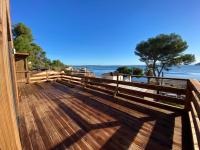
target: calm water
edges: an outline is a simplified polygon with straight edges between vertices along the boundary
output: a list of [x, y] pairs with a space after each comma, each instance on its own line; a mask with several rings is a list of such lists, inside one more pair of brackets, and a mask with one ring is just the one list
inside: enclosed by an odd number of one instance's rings
[[[174, 67], [169, 71], [165, 71], [164, 74], [165, 77], [169, 77], [186, 78], [191, 78], [200, 80], [200, 66], [190, 65], [186, 66]], [[116, 70], [119, 66], [103, 66], [91, 65], [88, 65], [84, 66], [73, 66], [76, 68], [86, 67], [86, 68], [95, 73], [96, 76], [100, 77], [103, 73], [112, 72]], [[145, 67], [146, 66], [138, 65], [135, 65], [131, 66], [128, 67], [138, 67], [144, 69]]]

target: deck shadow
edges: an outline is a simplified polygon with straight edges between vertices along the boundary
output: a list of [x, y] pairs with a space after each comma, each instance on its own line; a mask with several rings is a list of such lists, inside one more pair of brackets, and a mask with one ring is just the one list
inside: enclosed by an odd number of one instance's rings
[[[125, 130], [129, 129], [129, 134], [126, 135], [126, 139], [121, 145], [120, 149], [126, 149], [129, 147], [141, 128], [144, 123], [150, 121], [155, 121], [154, 127], [152, 131], [149, 139], [147, 143], [146, 148], [152, 148], [156, 146], [164, 146], [168, 149], [171, 149], [173, 144], [173, 140], [175, 117], [178, 115], [175, 113], [170, 114], [169, 113], [167, 117], [165, 114], [153, 116], [152, 111], [149, 117], [138, 118], [128, 114], [115, 109], [100, 102], [96, 100], [92, 97], [85, 96], [79, 92], [75, 93], [69, 89], [53, 85], [57, 90], [61, 90], [63, 92], [72, 92], [71, 96], [75, 98], [79, 101], [91, 107], [109, 115], [118, 120], [115, 122], [111, 122], [107, 123], [107, 122], [99, 124], [90, 124], [85, 120], [58, 98], [51, 94], [51, 101], [53, 102], [75, 122], [81, 127], [81, 130], [67, 138], [56, 146], [55, 145], [54, 149], [59, 148], [64, 143], [67, 147], [73, 144], [83, 137], [86, 134], [90, 131], [96, 129], [103, 129], [101, 128], [120, 126], [120, 127], [100, 149], [110, 149], [113, 145], [112, 146], [113, 141], [117, 141], [122, 138]], [[137, 106], [134, 110], [145, 113], [148, 113], [148, 109], [145, 108], [139, 109], [142, 106]], [[48, 97], [49, 95], [48, 91], [44, 90], [44, 92]], [[134, 109], [134, 105], [132, 105], [131, 109]], [[161, 138], [156, 136], [160, 134]], [[100, 98], [103, 98], [107, 100], [104, 96]], [[168, 129], [165, 131], [161, 130], [163, 129]], [[81, 136], [77, 137], [77, 134]], [[62, 94], [59, 96], [62, 97]], [[97, 95], [100, 96], [102, 95]]]
[[[83, 88], [79, 86], [77, 86], [77, 91], [79, 90], [82, 91], [86, 92], [96, 97], [99, 97], [107, 100], [108, 101], [112, 102], [131, 109], [144, 113], [147, 113], [155, 117], [160, 117], [161, 115], [166, 118], [169, 118], [167, 117], [171, 114], [167, 114], [157, 110], [146, 107], [132, 103], [124, 101], [117, 97], [114, 97], [111, 95], [101, 92], [88, 88]], [[64, 85], [60, 83], [51, 83], [52, 86], [59, 90], [63, 92], [67, 92], [73, 95], [74, 93], [74, 89], [71, 89]], [[183, 113], [179, 112], [170, 111], [173, 116], [181, 116], [182, 114]], [[80, 94], [80, 92], [77, 92], [78, 93]]]
[[[117, 140], [115, 139], [119, 139], [123, 137], [124, 131], [124, 130], [128, 131], [130, 129], [124, 126], [121, 127], [122, 124], [118, 121], [105, 122], [96, 124], [90, 124], [64, 103], [60, 101], [58, 100], [60, 99], [55, 100], [54, 98], [53, 102], [57, 103], [60, 109], [61, 109], [78, 125], [81, 129], [57, 145], [53, 148], [51, 149], [59, 149], [61, 148], [63, 144], [67, 147], [71, 146], [72, 145], [82, 138], [88, 133], [92, 130], [107, 128], [113, 127], [120, 126], [120, 129], [108, 140], [110, 141], [114, 141], [115, 144]], [[124, 143], [128, 144], [127, 145], [123, 144], [123, 147], [122, 147], [119, 149], [123, 148], [124, 146], [128, 147], [132, 142], [131, 138], [132, 139], [134, 138], [137, 132], [134, 132], [135, 134], [127, 134], [126, 139]], [[101, 148], [108, 149], [109, 146], [110, 148], [114, 146], [113, 143], [108, 142]], [[122, 146], [122, 145], [118, 145], [118, 146]], [[138, 130], [139, 132], [139, 127]], [[78, 135], [80, 136], [77, 136]]]

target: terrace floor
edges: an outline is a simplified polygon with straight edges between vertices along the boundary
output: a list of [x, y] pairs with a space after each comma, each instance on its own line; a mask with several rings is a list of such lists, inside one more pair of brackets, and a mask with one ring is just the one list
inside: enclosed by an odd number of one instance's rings
[[82, 149], [84, 150], [91, 149], [95, 150], [100, 149], [107, 149], [109, 150], [120, 149], [118, 150], [127, 149], [187, 149], [188, 143], [187, 135], [185, 133], [187, 128], [185, 125], [185, 118], [178, 113], [159, 109], [135, 103], [130, 103], [99, 92], [79, 87], [70, 87], [64, 86], [58, 83], [44, 82], [45, 83], [29, 84], [19, 86], [20, 101], [19, 106], [19, 121], [20, 135], [23, 149], [26, 150], [36, 149], [34, 150], [45, 149]]

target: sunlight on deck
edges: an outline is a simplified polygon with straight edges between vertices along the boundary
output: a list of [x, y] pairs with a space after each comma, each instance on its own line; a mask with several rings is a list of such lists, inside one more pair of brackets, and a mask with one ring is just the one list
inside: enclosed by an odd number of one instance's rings
[[19, 86], [20, 94], [20, 104], [19, 108], [20, 112], [19, 117], [19, 126], [23, 149], [95, 149], [143, 149], [147, 148], [156, 149], [182, 149], [182, 117], [180, 114], [173, 112], [166, 113], [139, 105], [133, 104], [128, 105], [118, 99], [112, 97], [105, 94], [98, 93], [89, 90], [76, 87], [74, 88], [70, 88], [57, 83], [46, 82], [45, 83], [25, 85]]

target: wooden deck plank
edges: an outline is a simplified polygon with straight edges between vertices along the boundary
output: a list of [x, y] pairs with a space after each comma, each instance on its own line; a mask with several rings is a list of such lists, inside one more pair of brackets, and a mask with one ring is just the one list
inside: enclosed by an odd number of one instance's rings
[[[28, 149], [32, 150], [32, 147], [29, 135], [28, 136], [28, 132], [25, 121], [25, 117], [24, 112], [25, 112], [24, 108], [23, 104], [24, 106], [24, 101], [21, 101], [19, 104], [20, 109], [19, 110], [19, 115], [18, 119], [19, 123], [19, 130], [21, 134], [20, 133], [21, 137], [20, 135], [22, 145], [22, 149]], [[21, 88], [20, 87], [20, 92], [24, 92], [23, 90], [25, 89]], [[20, 99], [24, 99], [24, 97], [20, 95]]]
[[[73, 108], [74, 111], [78, 112], [79, 115], [84, 117], [84, 119], [88, 121], [89, 122], [88, 123], [85, 123], [90, 128], [95, 128], [95, 126], [96, 126], [97, 129], [95, 130], [90, 131], [90, 135], [91, 133], [94, 139], [95, 138], [99, 140], [97, 141], [101, 144], [105, 143], [105, 140], [109, 138], [111, 134], [112, 135], [115, 132], [118, 127], [114, 130], [111, 129], [113, 128], [109, 128], [108, 130], [108, 126], [106, 129], [105, 127], [103, 131], [102, 131], [98, 129], [99, 128], [98, 126], [102, 127], [102, 128], [107, 125], [105, 124], [100, 124], [102, 120], [102, 122], [104, 122], [108, 121], [110, 122], [106, 124], [110, 124], [112, 126], [111, 124], [114, 123], [114, 124], [118, 124], [119, 123], [115, 121], [117, 120], [107, 120], [109, 119], [105, 120], [107, 117], [108, 116], [101, 117], [101, 118], [97, 116], [96, 115], [94, 112], [89, 112], [84, 109], [85, 108], [80, 106], [83, 106], [79, 104], [71, 105], [75, 99], [73, 99], [70, 101], [69, 99], [67, 100], [71, 102], [69, 103], [67, 103], [70, 108]], [[120, 142], [116, 142], [115, 145], [118, 145], [119, 147], [121, 146], [117, 144]], [[84, 116], [85, 116], [89, 117], [86, 119]], [[56, 91], [56, 93], [59, 93], [59, 91]], [[92, 122], [90, 123], [89, 121], [92, 120]], [[89, 130], [91, 129], [87, 129], [85, 130]], [[91, 124], [87, 124], [89, 123]], [[98, 124], [96, 125], [94, 124]], [[62, 98], [63, 100], [63, 97]], [[83, 110], [85, 111], [82, 111]], [[104, 119], [101, 119], [102, 118]]]
[[[149, 127], [148, 125], [148, 128], [146, 127], [147, 132], [149, 130], [147, 130]], [[77, 105], [79, 104], [76, 105], [79, 106], [83, 105], [84, 104], [79, 105], [81, 104]], [[145, 137], [147, 135], [142, 136]], [[58, 90], [57, 93], [59, 92]], [[144, 126], [143, 129], [144, 131]], [[85, 107], [86, 107], [86, 106], [85, 105]], [[142, 131], [141, 132], [142, 134]]]
[[[88, 135], [92, 135], [87, 138], [91, 139], [95, 137], [95, 134], [93, 134], [87, 131], [89, 131], [90, 124], [86, 122], [88, 121], [83, 119], [82, 120], [80, 113], [77, 113], [79, 111], [81, 111], [74, 108], [74, 106], [70, 105], [69, 106], [69, 102], [67, 107], [66, 105], [65, 108], [61, 107], [64, 111], [65, 112], [69, 114], [70, 114], [70, 115], [73, 119], [74, 120], [78, 121], [77, 124], [80, 124], [84, 130], [88, 132]], [[52, 95], [50, 96], [54, 98], [52, 99], [56, 99], [55, 95]], [[63, 105], [64, 105], [66, 104], [61, 101], [59, 102]], [[100, 146], [99, 144], [95, 142], [96, 147], [98, 144], [98, 148]], [[94, 140], [93, 143], [94, 145]], [[92, 119], [91, 117], [90, 119]], [[92, 144], [91, 142], [90, 144]], [[76, 113], [75, 112], [76, 110]], [[105, 136], [104, 137], [105, 139]]]
[[[139, 122], [141, 122], [143, 118], [147, 117], [148, 119], [149, 115], [142, 113], [141, 113], [137, 111], [131, 110], [133, 109], [128, 109], [127, 107], [123, 107], [117, 104], [117, 102], [116, 102], [113, 104], [113, 102], [110, 102], [106, 100], [99, 97], [98, 97], [99, 98], [94, 100], [99, 101], [100, 101], [100, 102], [105, 104], [109, 106], [111, 106], [112, 104], [112, 108], [114, 108], [119, 109], [119, 110], [135, 117], [137, 118], [135, 120], [134, 118], [134, 123]], [[165, 116], [163, 117], [165, 118], [161, 118], [161, 115], [160, 117], [162, 120], [163, 121], [158, 123], [160, 124], [161, 122], [161, 130], [165, 131], [166, 130], [167, 130], [169, 122], [168, 124], [169, 121], [170, 123], [170, 119]], [[87, 96], [94, 98], [98, 96], [91, 95], [88, 95], [88, 92], [87, 95]], [[122, 117], [122, 121], [125, 121], [123, 120], [127, 118], [123, 116], [125, 115], [123, 114], [121, 115], [123, 115]], [[75, 95], [74, 93], [73, 95]], [[83, 105], [82, 103], [81, 105]], [[106, 111], [105, 109], [104, 111]], [[147, 128], [149, 128], [148, 126]], [[133, 118], [132, 119], [133, 121]]]
[[[71, 143], [75, 143], [73, 142], [80, 138], [82, 136], [80, 135], [85, 135], [84, 131], [80, 130], [81, 128], [74, 123], [72, 119], [67, 116], [62, 110], [62, 109], [57, 108], [57, 106], [53, 103], [50, 105], [54, 105], [56, 106], [52, 109], [50, 110], [56, 109], [59, 114], [58, 113], [57, 118], [59, 118], [59, 116], [63, 116], [63, 118], [65, 121], [64, 125], [65, 124], [67, 123], [68, 127], [68, 129], [66, 129], [70, 132], [70, 136], [69, 140], [65, 140], [64, 145], [70, 146], [71, 148]], [[78, 140], [76, 145], [78, 145], [79, 149], [81, 149], [85, 147], [87, 147], [87, 149], [95, 149], [96, 147], [92, 146], [96, 144], [92, 143], [88, 144], [87, 139], [89, 137], [83, 137], [79, 142]], [[55, 101], [56, 101], [55, 97], [51, 95], [48, 94], [50, 93], [45, 93], [47, 94], [46, 96], [44, 91], [43, 94], [45, 95], [42, 95], [47, 97], [47, 95], [52, 97], [51, 98]], [[61, 145], [59, 144], [59, 146], [56, 146], [60, 148]], [[51, 100], [48, 101], [51, 102]], [[91, 138], [90, 136], [89, 138]]]
[[[43, 93], [41, 93], [41, 89], [40, 91], [34, 91], [36, 92], [38, 96], [43, 97], [47, 98], [46, 99], [45, 103], [48, 105], [49, 109], [49, 113], [53, 114], [55, 120], [56, 117], [58, 121], [61, 124], [65, 130], [64, 132], [66, 132], [67, 136], [63, 137], [62, 141], [66, 140], [64, 139], [71, 136], [76, 133], [76, 132], [80, 130], [80, 128], [73, 124], [72, 123], [71, 125], [72, 121], [69, 117], [62, 114], [64, 113], [60, 111], [54, 103], [51, 103], [51, 99], [49, 99], [49, 97]], [[74, 138], [71, 139], [73, 140], [68, 140], [66, 143], [66, 141], [64, 142], [58, 146], [59, 149], [66, 146], [71, 149], [80, 149], [86, 147], [88, 149], [89, 149], [86, 145], [82, 140], [80, 141], [79, 141], [73, 145], [68, 144], [71, 143], [73, 143]], [[54, 110], [58, 109], [57, 110], [57, 111]], [[77, 135], [76, 137], [78, 137]]]
[[[21, 95], [20, 103], [19, 124], [21, 129], [20, 134], [22, 138], [22, 143], [23, 149], [84, 149], [151, 149], [155, 148], [170, 149], [182, 149], [182, 124], [181, 115], [175, 112], [154, 110], [149, 108], [132, 104], [127, 104], [118, 99], [88, 91], [88, 90], [77, 87], [72, 88], [63, 86], [56, 83], [45, 82], [43, 83], [28, 85], [24, 85], [19, 88]], [[23, 137], [27, 135], [31, 139], [27, 141]]]
[[[43, 142], [41, 136], [43, 135], [40, 135], [39, 131], [36, 125], [36, 122], [29, 105], [29, 101], [32, 99], [28, 99], [30, 98], [26, 96], [23, 100], [24, 101], [25, 117], [25, 121], [29, 136], [31, 141], [32, 147], [34, 149], [45, 149], [45, 146]], [[29, 94], [27, 90], [24, 90], [27, 96]]]

